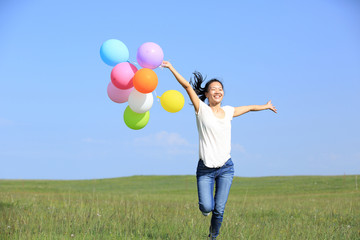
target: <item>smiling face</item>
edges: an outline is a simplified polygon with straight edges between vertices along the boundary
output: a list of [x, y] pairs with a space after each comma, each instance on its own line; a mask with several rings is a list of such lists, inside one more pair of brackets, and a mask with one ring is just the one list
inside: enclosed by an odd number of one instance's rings
[[220, 104], [223, 98], [224, 94], [223, 87], [221, 83], [217, 81], [213, 81], [215, 82], [210, 83], [205, 94], [208, 100], [210, 105], [215, 105]]

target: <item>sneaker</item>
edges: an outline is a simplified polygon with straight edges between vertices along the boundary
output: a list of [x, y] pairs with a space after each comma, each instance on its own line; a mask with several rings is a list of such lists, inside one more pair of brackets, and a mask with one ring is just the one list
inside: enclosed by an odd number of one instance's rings
[[206, 213], [202, 212], [202, 213], [204, 216], [208, 216], [210, 213], [211, 212]]
[[213, 237], [211, 233], [208, 235], [208, 239], [211, 240], [216, 240], [216, 237]]

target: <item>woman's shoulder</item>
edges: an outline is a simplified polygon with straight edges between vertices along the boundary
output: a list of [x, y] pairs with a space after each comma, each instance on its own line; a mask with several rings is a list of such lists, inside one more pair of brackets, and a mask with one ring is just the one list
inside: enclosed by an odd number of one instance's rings
[[222, 107], [224, 111], [225, 110], [234, 110], [234, 107], [229, 105], [224, 106]]
[[233, 106], [225, 105], [227, 106], [223, 106], [222, 108], [224, 111], [226, 115], [227, 113], [230, 118], [231, 119], [232, 119], [235, 111], [235, 108]]
[[206, 112], [207, 107], [209, 107], [208, 105], [201, 100], [199, 100], [199, 109], [197, 113], [196, 114], [197, 116], [202, 115], [204, 114], [204, 110]]
[[205, 109], [207, 108], [211, 109], [210, 108], [204, 101], [200, 100], [199, 103], [199, 108]]

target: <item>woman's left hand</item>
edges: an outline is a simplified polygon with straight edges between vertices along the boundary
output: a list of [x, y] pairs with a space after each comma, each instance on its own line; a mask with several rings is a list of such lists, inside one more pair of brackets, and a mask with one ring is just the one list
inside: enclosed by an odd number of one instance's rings
[[272, 105], [271, 101], [272, 100], [268, 101], [266, 105], [268, 109], [272, 110], [274, 113], [277, 113], [277, 108], [276, 110], [275, 106]]

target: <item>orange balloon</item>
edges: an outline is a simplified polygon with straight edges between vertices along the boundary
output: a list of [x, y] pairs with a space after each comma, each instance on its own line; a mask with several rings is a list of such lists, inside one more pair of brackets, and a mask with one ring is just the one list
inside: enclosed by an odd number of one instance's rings
[[136, 72], [133, 78], [133, 84], [136, 90], [144, 94], [149, 93], [155, 90], [157, 86], [158, 82], [158, 78], [156, 74], [153, 70], [146, 68], [142, 68]]

